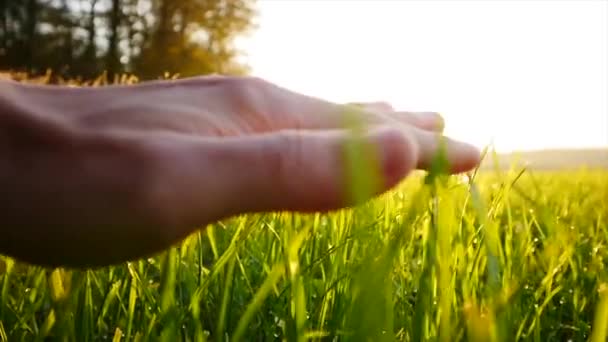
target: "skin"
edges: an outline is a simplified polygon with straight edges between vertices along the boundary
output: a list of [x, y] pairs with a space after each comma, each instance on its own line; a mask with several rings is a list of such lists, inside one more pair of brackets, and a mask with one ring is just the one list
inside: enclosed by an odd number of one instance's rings
[[[173, 81], [160, 81], [131, 86], [114, 86], [99, 88], [76, 88], [28, 85], [0, 80], [0, 218], [0, 253], [31, 263], [44, 266], [89, 267], [104, 266], [155, 254], [177, 243], [196, 230], [218, 220], [238, 214], [282, 210], [301, 212], [328, 211], [353, 205], [346, 195], [344, 149], [351, 136], [342, 114], [348, 109], [367, 126], [363, 137], [378, 153], [383, 181], [374, 195], [390, 190], [413, 170], [428, 168], [437, 148], [444, 122], [437, 113], [415, 113], [396, 111], [384, 102], [348, 107], [299, 94], [256, 78], [214, 76]], [[467, 171], [479, 164], [479, 151], [470, 145], [446, 138], [448, 157], [452, 174]]]

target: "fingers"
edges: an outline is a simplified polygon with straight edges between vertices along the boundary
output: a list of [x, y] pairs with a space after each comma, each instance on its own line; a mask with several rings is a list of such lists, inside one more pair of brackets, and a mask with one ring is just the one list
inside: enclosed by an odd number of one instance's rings
[[379, 102], [358, 102], [350, 103], [350, 105], [361, 107], [367, 110], [383, 112], [392, 112], [395, 110], [394, 109], [390, 103], [377, 101]]
[[444, 120], [440, 114], [435, 112], [395, 112], [387, 113], [386, 115], [402, 123], [411, 125], [418, 128], [429, 131], [442, 132], [445, 125]]
[[[251, 194], [259, 194], [246, 206], [254, 211], [267, 210], [323, 211], [341, 208], [353, 204], [350, 189], [357, 186], [351, 176], [353, 165], [352, 154], [346, 153], [354, 146], [351, 133], [345, 130], [327, 130], [323, 131], [287, 131], [264, 137], [254, 138], [260, 140], [245, 142], [253, 147], [253, 151], [247, 151], [240, 159], [243, 164], [249, 166], [249, 177], [235, 192], [246, 190]], [[371, 155], [370, 164], [355, 166], [359, 168], [376, 168], [379, 176], [379, 182], [366, 198], [357, 199], [363, 201], [374, 195], [384, 192], [396, 184], [415, 168], [417, 157], [416, 144], [402, 131], [393, 128], [381, 127], [369, 132], [362, 138], [369, 148], [353, 152], [355, 154], [367, 153]]]
[[480, 161], [480, 153], [476, 148], [471, 145], [442, 136], [435, 132], [442, 132], [444, 127], [444, 121], [439, 113], [431, 112], [396, 112], [390, 104], [383, 102], [371, 102], [369, 103], [352, 103], [354, 105], [370, 111], [376, 111], [376, 113], [383, 113], [386, 118], [396, 120], [404, 124], [403, 129], [408, 129], [413, 133], [419, 149], [417, 167], [419, 169], [428, 170], [440, 146], [442, 140], [446, 145], [448, 162], [450, 166], [450, 172], [455, 173], [463, 172], [475, 167]]
[[480, 151], [472, 145], [420, 129], [412, 128], [412, 131], [418, 144], [418, 155], [417, 168], [427, 170], [429, 169], [434, 158], [439, 150], [441, 142], [445, 144], [447, 158], [451, 173], [458, 173], [470, 170], [476, 166], [480, 161]]
[[351, 104], [371, 112], [376, 116], [369, 116], [371, 122], [382, 122], [386, 123], [395, 120], [404, 124], [401, 128], [412, 132], [418, 147], [418, 153], [417, 168], [427, 170], [429, 169], [434, 158], [439, 149], [442, 142], [444, 143], [447, 150], [447, 158], [451, 173], [458, 173], [470, 170], [476, 166], [480, 161], [480, 153], [478, 149], [471, 145], [442, 136], [437, 132], [442, 132], [444, 128], [444, 121], [440, 114], [435, 112], [414, 112], [394, 111], [393, 107], [389, 104], [384, 102], [373, 102], [369, 103], [355, 103]]
[[444, 125], [444, 121], [441, 115], [435, 112], [420, 112], [396, 111], [389, 103], [383, 102], [371, 102], [369, 103], [352, 103], [352, 105], [359, 107], [367, 111], [372, 112], [371, 116], [377, 116], [377, 119], [388, 121], [395, 120], [401, 123], [414, 126], [425, 130], [442, 132]]
[[443, 129], [443, 119], [437, 113], [423, 112], [406, 112], [402, 111], [396, 112], [392, 106], [385, 102], [353, 103], [341, 105], [304, 95], [273, 85], [266, 84], [265, 92], [286, 100], [275, 102], [283, 104], [269, 106], [265, 111], [271, 113], [271, 117], [282, 117], [286, 116], [294, 120], [289, 128], [314, 129], [341, 129], [353, 123], [371, 126], [378, 125], [391, 125], [397, 123], [401, 123], [414, 126], [423, 129], [439, 131]]
[[[380, 126], [367, 132], [361, 139], [365, 144], [353, 144], [352, 134], [345, 130], [296, 130], [249, 136], [206, 139], [184, 136], [173, 136], [163, 139], [156, 139], [152, 142], [158, 161], [152, 166], [157, 176], [148, 188], [148, 207], [155, 208], [160, 221], [169, 227], [192, 227], [241, 213], [285, 210], [302, 212], [325, 211], [341, 208], [363, 201], [390, 189], [416, 168], [428, 169], [439, 148], [440, 135], [414, 128], [408, 130], [385, 126]], [[473, 167], [479, 162], [479, 153], [473, 146], [445, 138], [450, 172], [463, 172]], [[352, 173], [366, 167], [376, 168], [380, 177], [364, 197], [353, 198], [351, 190], [358, 185]], [[363, 158], [359, 164], [353, 164], [353, 157], [372, 155], [371, 160]], [[175, 239], [185, 236], [189, 231], [174, 230]]]
[[[352, 135], [344, 130], [326, 130], [322, 131], [286, 131], [278, 133], [201, 141], [185, 140], [164, 144], [158, 168], [161, 172], [150, 192], [150, 207], [164, 208], [161, 215], [168, 225], [178, 227], [190, 227], [240, 213], [285, 210], [304, 212], [334, 210], [354, 203], [349, 190], [352, 170], [348, 169], [352, 164], [346, 152], [352, 142]], [[395, 185], [415, 168], [417, 160], [417, 147], [415, 142], [401, 130], [384, 127], [369, 132], [363, 138], [370, 148], [367, 152], [375, 154], [380, 177], [373, 190], [364, 200], [383, 192]]]
[[369, 126], [382, 125], [392, 125], [396, 123], [401, 123], [427, 130], [439, 131], [443, 129], [443, 119], [437, 113], [419, 112], [396, 112], [392, 106], [385, 102], [357, 103], [342, 105], [298, 93], [268, 82], [255, 78], [224, 78], [224, 88], [230, 98], [236, 99], [234, 103], [242, 103], [236, 111], [241, 113], [246, 112], [245, 119], [251, 126], [257, 127], [256, 132], [268, 132], [286, 129], [304, 129], [309, 130], [322, 129], [343, 129], [352, 124]]

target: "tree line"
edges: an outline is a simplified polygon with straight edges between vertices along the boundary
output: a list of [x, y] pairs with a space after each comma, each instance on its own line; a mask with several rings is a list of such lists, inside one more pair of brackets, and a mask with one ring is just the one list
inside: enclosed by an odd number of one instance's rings
[[166, 73], [188, 76], [212, 73], [241, 74], [247, 69], [237, 61], [239, 52], [234, 45], [235, 38], [254, 28], [255, 0], [0, 0], [0, 70], [16, 70], [33, 74], [41, 74], [50, 69], [66, 77], [93, 78], [106, 71], [110, 77], [122, 73], [132, 73], [143, 79], [156, 78]]

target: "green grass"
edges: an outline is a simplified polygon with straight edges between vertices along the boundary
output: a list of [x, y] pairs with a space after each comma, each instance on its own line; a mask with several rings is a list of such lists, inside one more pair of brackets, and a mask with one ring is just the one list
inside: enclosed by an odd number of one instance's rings
[[356, 208], [325, 214], [301, 215], [289, 213], [273, 213], [243, 216], [214, 224], [188, 238], [181, 245], [157, 257], [97, 270], [52, 270], [26, 266], [3, 257], [0, 262], [0, 340], [123, 341], [168, 340], [200, 341], [271, 340], [339, 340], [372, 341], [390, 340], [561, 341], [605, 340], [608, 321], [607, 273], [608, 241], [608, 175], [605, 171], [547, 172], [540, 174], [515, 169], [501, 174], [491, 173], [468, 177], [439, 177], [430, 181], [415, 175], [390, 193]]

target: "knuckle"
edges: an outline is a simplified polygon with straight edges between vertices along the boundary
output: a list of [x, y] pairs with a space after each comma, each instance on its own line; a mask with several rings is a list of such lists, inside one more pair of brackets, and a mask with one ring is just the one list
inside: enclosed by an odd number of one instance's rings
[[399, 128], [391, 127], [384, 127], [382, 136], [387, 146], [393, 146], [402, 149], [409, 149], [411, 142], [407, 135]]
[[278, 184], [280, 188], [290, 190], [292, 187], [291, 179], [297, 178], [297, 173], [302, 169], [303, 159], [303, 151], [301, 139], [294, 138], [294, 135], [286, 131], [275, 133], [274, 141], [270, 143], [270, 148], [267, 148], [263, 154], [263, 162], [267, 164], [270, 171], [269, 177]]
[[408, 134], [401, 130], [396, 128], [389, 127], [384, 129], [380, 139], [383, 140], [380, 144], [385, 148], [384, 154], [391, 156], [385, 160], [385, 165], [383, 166], [389, 178], [398, 178], [406, 174], [415, 167], [418, 157], [416, 141]]
[[254, 77], [248, 77], [250, 76], [242, 77], [233, 76], [231, 77], [225, 77], [222, 81], [224, 88], [228, 95], [232, 97], [245, 98], [253, 98], [257, 94], [264, 91], [267, 88], [268, 84], [267, 82], [261, 79]]
[[221, 90], [223, 97], [229, 101], [236, 109], [250, 111], [258, 114], [266, 109], [266, 99], [268, 99], [271, 94], [269, 85], [264, 81], [256, 78], [248, 77], [229, 77], [221, 81]]
[[290, 165], [289, 156], [292, 155], [293, 143], [294, 145], [293, 139], [290, 139], [287, 133], [283, 132], [278, 132], [275, 136], [275, 140], [272, 144], [272, 148], [269, 149], [269, 152], [266, 157], [268, 162], [272, 169], [275, 176], [281, 177], [284, 174], [289, 172]]
[[378, 101], [377, 105], [380, 109], [392, 112], [392, 111], [396, 110], [395, 109], [391, 103], [383, 101], [379, 102]]
[[268, 82], [264, 79], [260, 77], [256, 76], [246, 76], [241, 78], [245, 81], [244, 82], [250, 83], [255, 86], [264, 87], [269, 85], [270, 83]]
[[227, 101], [229, 106], [237, 113], [245, 115], [247, 127], [254, 131], [264, 131], [271, 127], [287, 127], [290, 120], [288, 115], [277, 115], [277, 113], [285, 113], [286, 111], [278, 108], [284, 108], [281, 92], [274, 86], [267, 82], [259, 78], [253, 77], [232, 77], [223, 82], [222, 95]]

